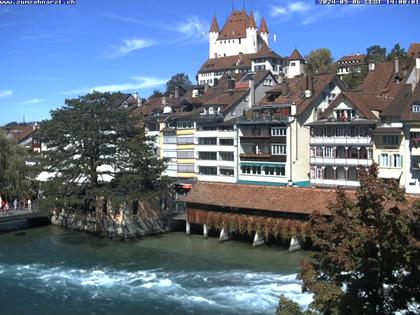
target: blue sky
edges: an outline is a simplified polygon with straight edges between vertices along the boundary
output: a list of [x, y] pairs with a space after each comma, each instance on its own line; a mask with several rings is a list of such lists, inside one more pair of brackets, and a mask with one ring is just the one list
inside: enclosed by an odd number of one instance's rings
[[[0, 6], [0, 125], [13, 121], [34, 121], [48, 118], [50, 109], [62, 106], [66, 98], [76, 97], [93, 89], [129, 92], [138, 91], [145, 98], [155, 89], [164, 89], [164, 83], [176, 72], [186, 72], [194, 82], [195, 74], [208, 55], [207, 33], [214, 11], [221, 27], [232, 8], [232, 0], [199, 1], [195, 0], [76, 0], [77, 4], [73, 6]], [[366, 48], [373, 44], [385, 46], [388, 50], [398, 41], [406, 50], [411, 42], [420, 42], [420, 6], [333, 6], [327, 7], [315, 5], [313, 1], [259, 0], [245, 0], [247, 10], [253, 8], [258, 22], [265, 15], [271, 35], [271, 47], [281, 55], [289, 55], [295, 47], [305, 55], [315, 48], [328, 47], [336, 59], [345, 54], [364, 53]], [[235, 0], [235, 7], [241, 9], [244, 1]], [[278, 38], [274, 44], [273, 33]]]

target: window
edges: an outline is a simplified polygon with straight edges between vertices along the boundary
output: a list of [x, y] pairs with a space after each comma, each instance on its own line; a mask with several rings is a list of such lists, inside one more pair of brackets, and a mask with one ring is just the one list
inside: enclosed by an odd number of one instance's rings
[[396, 168], [401, 168], [402, 166], [402, 160], [401, 155], [397, 154], [394, 154], [393, 157], [392, 166]]
[[178, 137], [177, 142], [178, 140], [178, 144], [194, 144], [194, 137], [190, 136], [191, 137]]
[[256, 175], [257, 174], [261, 174], [261, 166], [258, 165], [254, 166], [248, 165], [246, 166], [241, 166], [241, 170], [243, 174], [252, 174]]
[[316, 168], [316, 170], [315, 175], [317, 179], [323, 179], [324, 175], [324, 172], [322, 168]]
[[232, 169], [224, 168], [220, 168], [220, 175], [227, 176], [234, 176], [234, 170]]
[[315, 157], [324, 157], [323, 153], [324, 151], [323, 147], [316, 147], [315, 152]]
[[279, 145], [275, 144], [277, 145], [272, 145], [271, 148], [271, 154], [276, 155], [285, 155], [286, 153], [286, 145]]
[[292, 67], [293, 67], [297, 64], [295, 62], [291, 62], [290, 65]]
[[324, 156], [324, 157], [333, 158], [334, 156], [334, 147], [325, 147]]
[[168, 158], [176, 158], [177, 156], [177, 152], [174, 150], [164, 150], [163, 153], [163, 157]]
[[273, 167], [265, 166], [264, 169], [264, 173], [265, 175], [276, 176], [274, 175], [281, 176], [285, 176], [285, 167], [283, 166]]
[[271, 136], [286, 136], [286, 128], [273, 127], [272, 129], [271, 127]]
[[178, 164], [178, 172], [183, 173], [183, 172], [186, 173], [194, 173], [194, 164]]
[[412, 112], [420, 112], [420, 105], [418, 104], [413, 104], [412, 107]]
[[220, 158], [221, 160], [230, 161], [234, 161], [234, 153], [232, 152], [220, 152]]
[[194, 128], [194, 122], [190, 121], [180, 121], [178, 122], [177, 123], [177, 129], [189, 129]]
[[198, 138], [198, 144], [201, 145], [217, 145], [217, 138]]
[[217, 152], [199, 152], [199, 154], [198, 156], [200, 160], [217, 160]]
[[208, 175], [217, 175], [217, 167], [199, 167], [199, 174]]
[[273, 86], [273, 80], [269, 79], [265, 79], [263, 85], [266, 86]]
[[211, 107], [209, 109], [209, 115], [213, 115], [214, 113], [214, 109], [215, 108]]
[[219, 139], [219, 143], [220, 145], [233, 146], [234, 144], [234, 140], [232, 139]]
[[178, 154], [177, 157], [181, 159], [189, 159], [194, 158], [194, 151], [192, 150], [178, 150]]
[[177, 137], [175, 136], [164, 136], [163, 139], [163, 143], [166, 144], [176, 144], [177, 142]]
[[398, 145], [399, 143], [399, 136], [391, 135], [384, 135], [383, 138], [383, 143], [386, 145]]
[[382, 167], [388, 167], [389, 165], [388, 155], [389, 154], [383, 153], [379, 155], [379, 165]]

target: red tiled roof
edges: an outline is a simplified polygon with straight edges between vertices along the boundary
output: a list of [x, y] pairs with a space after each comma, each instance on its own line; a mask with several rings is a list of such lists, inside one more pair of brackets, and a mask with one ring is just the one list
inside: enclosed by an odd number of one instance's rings
[[213, 16], [213, 18], [209, 32], [218, 32], [220, 31], [219, 28], [217, 21], [216, 16]]
[[289, 58], [291, 60], [303, 60], [303, 61], [305, 60], [298, 50], [296, 49], [294, 49]]
[[[236, 208], [243, 208], [253, 210], [259, 210], [305, 214], [309, 214], [316, 210], [323, 214], [327, 215], [330, 213], [328, 209], [329, 204], [335, 201], [336, 193], [333, 189], [304, 188], [263, 186], [209, 182], [196, 182], [186, 198], [187, 203], [191, 203]], [[355, 191], [348, 191], [347, 193], [351, 198], [355, 199]]]
[[419, 122], [420, 120], [420, 113], [418, 112], [413, 112], [412, 109], [412, 105], [417, 104], [415, 105], [420, 105], [420, 83], [417, 83], [417, 85], [413, 92], [412, 92], [410, 97], [406, 103], [404, 104], [404, 108], [402, 113], [401, 116], [401, 121], [414, 121]]
[[259, 30], [260, 33], [269, 33], [268, 27], [267, 26], [265, 18], [263, 17], [261, 21], [260, 27]]
[[[306, 110], [319, 96], [326, 88], [330, 83], [334, 82], [340, 86], [343, 91], [344, 88], [335, 74], [323, 74], [319, 75], [310, 75], [308, 79], [311, 88], [313, 88], [311, 98], [305, 98], [306, 82], [306, 77], [297, 77], [283, 80], [283, 83], [277, 85], [271, 90], [267, 92], [267, 96], [260, 101], [258, 105], [270, 105], [293, 104], [297, 105], [297, 113], [300, 114]], [[271, 100], [271, 94], [274, 94], [278, 96], [273, 100]]]
[[11, 137], [16, 143], [20, 143], [22, 141], [26, 139], [35, 132], [35, 130], [34, 126], [30, 125], [11, 125], [7, 126], [2, 128], [2, 129], [6, 136], [7, 137]]
[[248, 19], [248, 17], [245, 11], [233, 11], [227, 20], [222, 29], [218, 38], [220, 40], [222, 40], [244, 38], [246, 37], [246, 30]]
[[248, 20], [247, 27], [254, 28], [256, 28], [256, 23], [255, 21], [253, 12], [251, 10], [250, 17], [249, 15]]
[[408, 56], [413, 57], [420, 57], [420, 43], [412, 43], [409, 48], [408, 52]]
[[355, 64], [366, 64], [366, 55], [364, 54], [357, 54], [353, 55], [350, 55], [344, 56], [338, 60], [338, 63], [343, 63], [350, 64], [354, 63]]

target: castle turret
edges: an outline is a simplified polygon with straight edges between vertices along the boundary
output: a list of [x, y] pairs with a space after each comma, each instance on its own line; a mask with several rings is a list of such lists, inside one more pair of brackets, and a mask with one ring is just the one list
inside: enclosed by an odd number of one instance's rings
[[296, 76], [301, 75], [305, 73], [305, 60], [298, 50], [296, 48], [292, 53], [289, 58], [289, 63], [288, 67], [287, 76], [288, 78], [292, 78]]
[[216, 17], [214, 14], [211, 26], [209, 32], [209, 58], [213, 58], [217, 57], [217, 51], [216, 46], [217, 40], [220, 32]]
[[269, 45], [269, 31], [266, 22], [265, 18], [263, 17], [261, 21], [261, 23], [259, 29], [259, 33], [261, 37], [265, 42], [267, 45], [268, 47]]
[[258, 33], [253, 13], [252, 11], [250, 15], [249, 15], [246, 27], [246, 39], [247, 43], [246, 52], [248, 54], [257, 53], [258, 51]]

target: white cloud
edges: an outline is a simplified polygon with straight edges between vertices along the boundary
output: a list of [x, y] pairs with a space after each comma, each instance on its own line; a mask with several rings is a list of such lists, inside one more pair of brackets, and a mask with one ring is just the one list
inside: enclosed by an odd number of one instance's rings
[[30, 100], [29, 100], [19, 103], [22, 105], [30, 105], [42, 103], [46, 100], [40, 99], [35, 98]]
[[305, 12], [310, 10], [311, 8], [307, 3], [299, 2], [295, 2], [290, 4], [289, 4], [288, 8], [290, 12]]
[[1, 91], [0, 89], [0, 97], [3, 97], [10, 96], [14, 93], [13, 92], [12, 90], [5, 90]]
[[132, 78], [136, 81], [135, 82], [107, 85], [103, 85], [85, 88], [82, 88], [60, 92], [59, 95], [86, 94], [94, 91], [103, 92], [114, 92], [141, 89], [157, 87], [164, 85], [169, 79], [156, 78], [150, 77], [137, 76]]
[[[178, 41], [190, 42], [193, 41], [204, 41], [208, 39], [208, 31], [210, 27], [208, 23], [201, 20], [197, 17], [190, 17], [183, 22], [179, 24], [174, 29], [183, 36]], [[168, 26], [168, 30], [171, 30], [172, 28]]]
[[270, 16], [274, 17], [282, 15], [286, 15], [287, 14], [287, 10], [283, 7], [271, 5], [271, 7]]
[[105, 53], [104, 57], [107, 58], [114, 58], [126, 55], [136, 50], [137, 50], [155, 45], [156, 43], [155, 41], [147, 39], [135, 38], [127, 40], [124, 40], [122, 44], [112, 46], [109, 52]]

